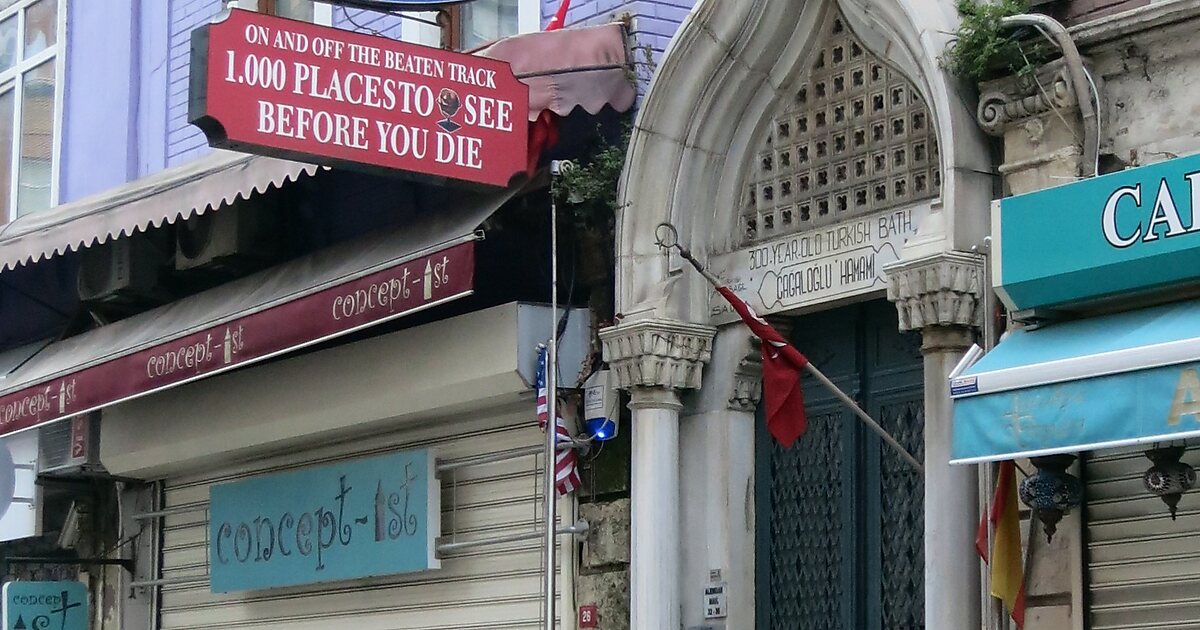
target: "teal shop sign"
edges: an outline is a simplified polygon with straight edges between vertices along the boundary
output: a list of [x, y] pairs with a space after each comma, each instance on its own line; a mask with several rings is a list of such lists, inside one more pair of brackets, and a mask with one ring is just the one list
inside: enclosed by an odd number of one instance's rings
[[1077, 304], [1116, 295], [1175, 286], [1200, 279], [1200, 164], [1200, 155], [1193, 155], [1004, 199], [993, 217], [993, 271], [995, 288], [1009, 308], [1016, 310]]
[[217, 593], [309, 584], [436, 569], [441, 565], [435, 557], [434, 544], [440, 529], [440, 497], [434, 473], [434, 455], [428, 450], [415, 450], [315, 467], [215, 486], [210, 489], [210, 519], [209, 550], [211, 590]]
[[85, 584], [73, 581], [38, 582], [32, 581], [13, 581], [5, 584], [3, 588], [4, 605], [3, 612], [3, 626], [5, 630], [87, 630], [89, 618], [88, 611], [88, 593]]

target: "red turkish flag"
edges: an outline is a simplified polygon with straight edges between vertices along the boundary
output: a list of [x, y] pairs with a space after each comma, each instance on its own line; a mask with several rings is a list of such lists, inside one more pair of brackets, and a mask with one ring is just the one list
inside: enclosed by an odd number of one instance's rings
[[789, 449], [806, 430], [806, 416], [801, 381], [801, 373], [810, 361], [784, 339], [781, 334], [755, 313], [753, 309], [726, 287], [718, 287], [718, 291], [762, 342], [761, 350], [763, 361], [763, 396], [766, 407], [768, 431], [780, 445]]

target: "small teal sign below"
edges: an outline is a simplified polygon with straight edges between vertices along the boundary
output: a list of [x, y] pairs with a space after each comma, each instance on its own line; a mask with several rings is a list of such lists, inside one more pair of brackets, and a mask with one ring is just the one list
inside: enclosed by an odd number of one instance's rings
[[88, 630], [88, 589], [83, 583], [72, 581], [39, 582], [33, 581], [14, 581], [4, 584], [3, 591], [4, 602], [3, 615], [3, 630]]
[[1007, 305], [1013, 310], [1067, 306], [1124, 294], [1172, 287], [1200, 280], [1200, 213], [1200, 155], [1192, 155], [1004, 199], [993, 218], [994, 258], [994, 284]]
[[433, 549], [440, 528], [440, 495], [435, 478], [433, 453], [426, 450], [412, 450], [376, 457], [353, 460], [214, 486], [210, 491], [210, 585], [212, 592], [229, 592], [291, 586], [429, 570], [441, 567]]

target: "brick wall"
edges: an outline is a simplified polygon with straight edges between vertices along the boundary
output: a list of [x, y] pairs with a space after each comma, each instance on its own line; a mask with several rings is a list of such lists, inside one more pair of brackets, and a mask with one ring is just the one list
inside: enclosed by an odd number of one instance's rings
[[[585, 24], [589, 25], [606, 23], [627, 17], [631, 20], [631, 34], [634, 44], [645, 52], [638, 52], [635, 57], [643, 87], [648, 80], [651, 66], [658, 63], [669, 42], [697, 0], [573, 0], [566, 22], [568, 25]], [[542, 0], [542, 23], [546, 24], [559, 8], [560, 0]]]
[[170, 0], [168, 18], [169, 26], [167, 94], [167, 123], [166, 150], [167, 166], [175, 166], [194, 158], [207, 151], [207, 144], [200, 130], [187, 122], [189, 61], [190, 57], [190, 35], [193, 30], [210, 21], [223, 7], [221, 0]]

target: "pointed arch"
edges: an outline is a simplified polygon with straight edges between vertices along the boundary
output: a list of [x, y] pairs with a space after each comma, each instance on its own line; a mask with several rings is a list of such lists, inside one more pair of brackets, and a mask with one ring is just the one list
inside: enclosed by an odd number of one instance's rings
[[668, 220], [679, 227], [681, 238], [700, 255], [733, 249], [740, 234], [736, 226], [742, 191], [758, 151], [771, 132], [772, 115], [781, 109], [808, 72], [810, 54], [820, 42], [819, 31], [831, 12], [839, 9], [868, 50], [900, 69], [920, 92], [930, 108], [941, 151], [942, 199], [905, 251], [907, 257], [971, 246], [985, 234], [993, 179], [986, 138], [974, 123], [974, 106], [961, 95], [969, 94], [940, 68], [938, 59], [958, 20], [952, 5], [916, 0], [701, 0], [668, 48], [639, 112], [622, 181], [617, 233], [617, 306], [623, 318], [661, 317], [698, 322], [707, 321], [708, 289], [696, 274], [682, 274], [679, 260], [661, 254], [655, 242], [655, 225]]

